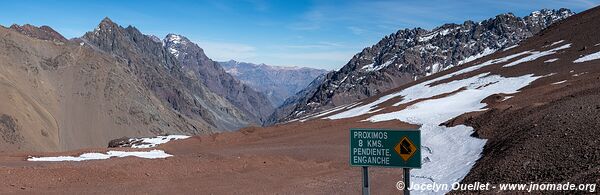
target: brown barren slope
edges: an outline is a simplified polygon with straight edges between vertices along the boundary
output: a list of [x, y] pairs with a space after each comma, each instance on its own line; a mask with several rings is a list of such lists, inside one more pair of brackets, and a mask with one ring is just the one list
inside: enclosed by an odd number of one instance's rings
[[54, 151], [106, 145], [109, 140], [125, 136], [148, 136], [157, 133], [180, 133], [193, 125], [201, 131], [210, 131], [209, 126], [199, 120], [190, 120], [184, 116], [179, 116], [147, 89], [143, 88], [141, 83], [129, 74], [130, 70], [124, 62], [98, 51], [87, 45], [74, 41], [61, 42], [44, 40], [31, 37], [11, 29], [0, 27], [0, 151]]

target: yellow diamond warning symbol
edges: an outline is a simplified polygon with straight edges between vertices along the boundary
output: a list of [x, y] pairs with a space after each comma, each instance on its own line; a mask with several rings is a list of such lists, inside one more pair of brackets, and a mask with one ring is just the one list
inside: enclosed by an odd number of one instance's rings
[[408, 137], [404, 136], [395, 146], [394, 149], [399, 156], [405, 161], [407, 161], [416, 153], [417, 149], [415, 145], [413, 143]]

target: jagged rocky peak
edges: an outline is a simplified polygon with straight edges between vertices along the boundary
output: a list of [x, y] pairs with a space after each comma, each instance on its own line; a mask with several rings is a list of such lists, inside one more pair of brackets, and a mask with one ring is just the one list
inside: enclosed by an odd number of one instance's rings
[[111, 31], [111, 30], [119, 27], [119, 25], [113, 22], [110, 18], [106, 17], [104, 18], [103, 18], [95, 30], [96, 31], [103, 31], [101, 30], [107, 31]]
[[200, 53], [198, 54], [204, 57], [202, 58], [208, 59], [204, 53], [203, 49], [198, 46], [190, 41], [187, 37], [180, 35], [171, 33], [167, 35], [166, 36], [162, 42], [163, 46], [168, 49], [168, 51], [176, 57], [178, 58], [184, 54], [184, 55], [191, 51], [193, 52]]
[[187, 44], [188, 41], [189, 43], [189, 39], [186, 37], [181, 35], [170, 33], [165, 38], [165, 43], [180, 44]]
[[10, 26], [10, 29], [14, 30], [20, 33], [28, 36], [34, 38], [44, 40], [59, 42], [67, 42], [68, 40], [63, 36], [59, 33], [50, 27], [45, 25], [38, 27], [29, 24], [21, 25], [14, 24]]
[[110, 18], [105, 17], [94, 30], [85, 34], [81, 39], [84, 41], [94, 45], [101, 50], [115, 54], [126, 59], [135, 59], [144, 61], [149, 64], [159, 64], [168, 69], [170, 69], [176, 66], [176, 60], [173, 56], [169, 55], [160, 42], [156, 42], [151, 36], [142, 34], [138, 29], [130, 25], [124, 28], [111, 20]]
[[138, 29], [130, 25], [123, 27], [118, 24], [114, 22], [109, 18], [105, 17], [92, 32], [87, 32], [84, 37], [98, 36], [102, 36], [113, 39], [127, 38], [119, 41], [127, 41], [135, 44], [141, 42], [149, 40], [153, 41], [151, 36], [142, 34]]
[[407, 29], [402, 29], [383, 38], [376, 44], [364, 49], [339, 70], [326, 75], [322, 83], [313, 90], [304, 97], [295, 99], [294, 109], [284, 108], [293, 111], [277, 121], [285, 121], [333, 107], [346, 104], [369, 97], [418, 79], [474, 60], [492, 53], [515, 45], [526, 38], [530, 37], [558, 21], [575, 14], [567, 9], [552, 10], [544, 9], [532, 13], [522, 18], [511, 13], [501, 14], [480, 22], [466, 21], [461, 24], [445, 24], [431, 30], [419, 28]]
[[[199, 67], [208, 66], [212, 66], [212, 68], [203, 71], [212, 71], [212, 69], [216, 69], [220, 69], [220, 67], [214, 67], [215, 62], [214, 62], [205, 54], [203, 49], [195, 43], [190, 40], [186, 37], [182, 35], [170, 33], [171, 34], [166, 35], [162, 42], [163, 46], [167, 49], [168, 52], [172, 54], [184, 65], [189, 65], [184, 68], [189, 69], [189, 68], [196, 69], [193, 71], [201, 71], [193, 67], [201, 66]], [[192, 67], [188, 66], [192, 64]], [[214, 71], [220, 71], [216, 70]]]

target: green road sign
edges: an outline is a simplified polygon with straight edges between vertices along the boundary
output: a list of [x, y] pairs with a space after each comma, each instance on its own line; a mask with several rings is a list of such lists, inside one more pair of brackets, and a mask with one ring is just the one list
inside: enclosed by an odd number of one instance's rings
[[379, 166], [390, 167], [413, 168], [421, 168], [420, 130], [398, 130], [376, 129], [350, 129], [350, 164], [353, 166]]

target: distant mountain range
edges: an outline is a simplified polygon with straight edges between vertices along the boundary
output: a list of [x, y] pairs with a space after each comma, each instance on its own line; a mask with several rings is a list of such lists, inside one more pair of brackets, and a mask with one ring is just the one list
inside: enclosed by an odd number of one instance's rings
[[419, 28], [400, 30], [385, 37], [376, 44], [361, 51], [339, 70], [327, 74], [320, 84], [314, 84], [312, 89], [304, 89], [304, 95], [297, 96], [278, 108], [271, 117], [268, 123], [272, 124], [298, 118], [313, 113], [360, 100], [403, 85], [421, 78], [471, 61], [490, 54], [516, 45], [521, 41], [537, 33], [556, 22], [575, 14], [567, 9], [552, 10], [542, 9], [522, 18], [509, 13], [500, 15], [480, 22], [466, 21], [462, 24], [446, 24], [431, 30], [427, 30]]
[[316, 78], [328, 72], [326, 70], [301, 67], [293, 67], [273, 66], [262, 64], [256, 64], [244, 62], [239, 62], [232, 60], [229, 61], [219, 62], [227, 72], [237, 79], [241, 81], [256, 90], [262, 92], [267, 95], [274, 107], [280, 106], [287, 99], [303, 89]]

